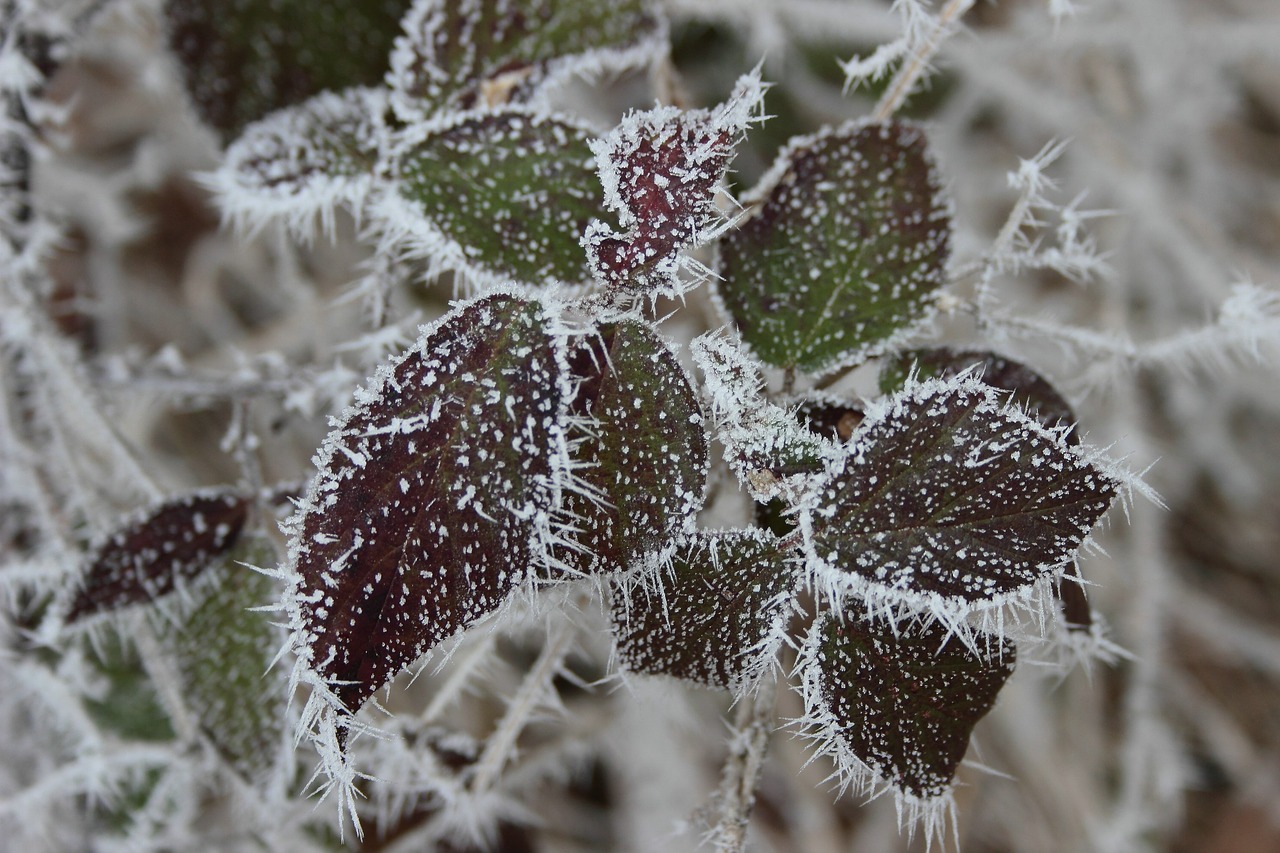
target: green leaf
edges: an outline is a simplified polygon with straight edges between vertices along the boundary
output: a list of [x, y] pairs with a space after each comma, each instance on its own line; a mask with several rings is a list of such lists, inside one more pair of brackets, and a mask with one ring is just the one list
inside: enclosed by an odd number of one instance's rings
[[968, 376], [911, 384], [906, 390], [869, 408], [865, 420], [847, 444], [848, 458], [820, 495], [811, 518], [810, 573], [817, 586], [835, 599], [858, 594], [872, 605], [905, 606], [914, 613], [932, 613], [962, 631], [964, 615], [975, 610], [991, 611], [1006, 603], [1030, 605], [1043, 601], [1047, 586], [1072, 559], [1117, 494], [1118, 479], [1019, 410], [1004, 404], [1004, 395]]
[[381, 371], [327, 438], [316, 459], [320, 474], [288, 525], [293, 586], [285, 598], [295, 633], [293, 645], [299, 656], [299, 677], [324, 687], [352, 714], [402, 669], [433, 647], [497, 609], [548, 557], [551, 517], [568, 468], [561, 420], [566, 390], [563, 342], [555, 319], [542, 304], [505, 291], [465, 304], [425, 330], [415, 346]]
[[588, 223], [605, 215], [588, 141], [591, 131], [566, 119], [509, 110], [468, 117], [407, 147], [397, 158], [397, 191], [379, 211], [389, 229], [403, 228], [414, 246], [441, 267], [459, 270], [480, 284], [513, 279], [530, 284], [558, 282], [580, 283], [591, 278], [580, 241]]
[[168, 741], [174, 738], [171, 721], [156, 692], [155, 686], [142, 665], [132, 643], [122, 632], [110, 631], [88, 644], [89, 652], [87, 659], [92, 668], [106, 679], [106, 691], [97, 698], [87, 697], [83, 700], [88, 713], [101, 729], [123, 738], [140, 741]]
[[753, 352], [771, 365], [820, 373], [857, 362], [886, 349], [927, 316], [932, 293], [945, 283], [951, 231], [949, 207], [920, 128], [894, 121], [886, 124], [852, 123], [793, 141], [746, 201], [754, 206], [748, 219], [721, 242], [719, 295]]
[[928, 819], [928, 801], [948, 796], [956, 768], [964, 757], [974, 725], [993, 707], [997, 695], [1014, 668], [1016, 651], [1013, 643], [985, 636], [980, 639], [981, 654], [952, 639], [944, 626], [914, 623], [893, 628], [882, 622], [848, 616], [843, 620], [824, 616], [815, 623], [802, 649], [797, 666], [802, 681], [806, 712], [800, 723], [804, 735], [814, 740], [818, 751], [835, 759], [842, 785], [873, 792], [876, 780], [887, 783], [917, 812]]
[[310, 234], [317, 218], [331, 232], [333, 211], [342, 204], [357, 210], [374, 185], [374, 173], [387, 132], [382, 121], [386, 106], [386, 92], [376, 89], [353, 89], [340, 93], [323, 93], [297, 106], [282, 110], [249, 126], [227, 150], [222, 164], [206, 183], [217, 193], [224, 216], [249, 232], [276, 218], [283, 218], [297, 234]]
[[989, 351], [945, 348], [923, 348], [907, 350], [897, 354], [882, 365], [879, 380], [881, 391], [888, 393], [902, 389], [914, 371], [917, 379], [949, 378], [969, 370], [985, 384], [1012, 393], [1014, 402], [1023, 407], [1046, 428], [1065, 428], [1069, 443], [1079, 443], [1073, 431], [1076, 419], [1070, 405], [1046, 379], [1026, 365]]
[[180, 62], [187, 88], [201, 116], [227, 139], [235, 137], [246, 125], [279, 108], [295, 104], [323, 91], [380, 83], [408, 0], [364, 0], [347, 3], [300, 0], [168, 0], [164, 8], [170, 46]]
[[179, 624], [168, 627], [166, 639], [174, 655], [185, 704], [194, 712], [199, 726], [222, 757], [249, 782], [262, 781], [282, 754], [286, 697], [286, 680], [278, 670], [268, 671], [282, 639], [267, 613], [249, 609], [264, 606], [279, 598], [273, 579], [238, 563], [243, 561], [253, 565], [274, 565], [277, 559], [268, 543], [255, 539], [236, 549], [210, 584], [203, 584], [196, 593], [189, 616]]
[[621, 663], [629, 671], [672, 676], [708, 686], [735, 689], [750, 683], [772, 663], [785, 635], [798, 577], [797, 570], [771, 534], [757, 528], [737, 531], [702, 532], [678, 550], [669, 571], [658, 575], [655, 588], [629, 590], [626, 596], [615, 590], [612, 606]]
[[142, 513], [96, 547], [78, 588], [67, 607], [65, 621], [70, 623], [137, 604], [149, 603], [198, 577], [234, 546], [247, 519], [250, 501], [238, 492], [222, 489], [211, 489], [171, 498]]
[[667, 551], [672, 541], [691, 528], [694, 517], [703, 505], [708, 467], [708, 441], [697, 395], [670, 347], [647, 324], [627, 321], [606, 325], [580, 339], [570, 355], [570, 371], [580, 382], [571, 406], [573, 451], [578, 487], [565, 496], [573, 546], [562, 557], [573, 570], [592, 573], [621, 572], [645, 556]]
[[529, 100], [545, 82], [560, 79], [572, 73], [596, 73], [644, 64], [657, 57], [665, 47], [665, 23], [653, 5], [643, 0], [616, 0], [604, 4], [595, 0], [418, 0], [404, 20], [405, 35], [397, 40], [389, 77], [399, 110], [409, 122], [446, 110], [492, 107]]

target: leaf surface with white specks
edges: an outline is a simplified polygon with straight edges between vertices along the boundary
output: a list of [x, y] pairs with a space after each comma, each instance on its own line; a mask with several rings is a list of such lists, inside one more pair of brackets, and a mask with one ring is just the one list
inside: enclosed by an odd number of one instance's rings
[[852, 123], [793, 141], [746, 203], [755, 205], [748, 219], [720, 243], [718, 292], [751, 350], [770, 365], [818, 374], [860, 360], [883, 350], [928, 314], [930, 296], [945, 283], [951, 231], [949, 206], [920, 128], [905, 123]]
[[484, 283], [514, 279], [527, 284], [580, 283], [591, 278], [579, 240], [590, 222], [604, 215], [602, 196], [591, 167], [590, 132], [576, 121], [512, 109], [501, 112], [472, 115], [409, 146], [395, 156], [396, 190], [381, 214], [390, 228], [403, 228], [409, 240], [440, 265], [458, 270]]
[[625, 598], [615, 592], [612, 608], [622, 666], [633, 672], [672, 676], [708, 686], [733, 689], [750, 682], [771, 664], [780, 647], [792, 607], [792, 593], [797, 583], [797, 571], [772, 535], [758, 528], [736, 531], [701, 532], [678, 550], [668, 572], [660, 573], [653, 588], [632, 590]]
[[574, 416], [574, 459], [585, 490], [565, 496], [577, 550], [565, 554], [566, 563], [580, 571], [622, 572], [640, 557], [660, 551], [689, 528], [704, 499], [708, 466], [708, 440], [697, 396], [671, 348], [647, 324], [625, 321], [606, 325], [580, 339], [570, 356], [571, 371], [581, 381], [569, 412]]
[[997, 695], [1014, 669], [1016, 651], [1013, 643], [986, 638], [981, 654], [952, 639], [941, 625], [911, 624], [892, 630], [883, 622], [851, 617], [842, 621], [825, 615], [813, 625], [797, 664], [806, 706], [801, 723], [803, 734], [816, 742], [818, 750], [834, 758], [842, 783], [870, 792], [878, 781], [889, 783], [899, 794], [922, 804], [949, 793], [955, 772], [965, 754], [974, 725], [993, 707]]
[[184, 495], [166, 500], [125, 525], [96, 548], [83, 577], [81, 586], [69, 604], [65, 620], [72, 622], [136, 604], [149, 603], [202, 574], [235, 545], [248, 517], [249, 501], [237, 491], [215, 489]]
[[995, 608], [1006, 602], [1028, 603], [1075, 555], [1117, 494], [1118, 481], [1081, 452], [1016, 408], [1005, 405], [1005, 395], [967, 375], [912, 384], [898, 394], [869, 407], [864, 421], [847, 443], [848, 458], [823, 489], [812, 517], [811, 576], [834, 597], [857, 593], [881, 604], [906, 604], [917, 612], [935, 611], [954, 622], [971, 610]]
[[630, 113], [609, 135], [593, 143], [606, 200], [627, 232], [619, 233], [603, 222], [593, 224], [584, 241], [596, 279], [611, 287], [671, 296], [679, 290], [677, 279], [684, 251], [716, 238], [726, 223], [715, 205], [716, 193], [747, 127], [759, 119], [764, 89], [757, 74], [743, 76], [726, 102], [711, 110], [682, 110], [668, 106]]
[[327, 439], [317, 459], [320, 473], [290, 526], [290, 562], [295, 578], [285, 601], [292, 617], [300, 666], [309, 667], [352, 713], [402, 669], [433, 647], [499, 608], [547, 555], [548, 524], [566, 468], [560, 419], [564, 390], [564, 345], [544, 304], [499, 292], [459, 307], [424, 332], [416, 345], [380, 373]]

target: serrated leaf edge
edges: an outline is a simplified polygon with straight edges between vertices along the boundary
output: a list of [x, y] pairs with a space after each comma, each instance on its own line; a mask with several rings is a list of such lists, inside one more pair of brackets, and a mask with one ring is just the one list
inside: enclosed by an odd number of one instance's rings
[[808, 742], [811, 752], [810, 763], [820, 757], [829, 758], [836, 768], [826, 780], [842, 795], [851, 789], [861, 799], [873, 800], [890, 793], [893, 797], [899, 830], [910, 836], [920, 829], [930, 847], [934, 841], [942, 844], [948, 831], [955, 837], [959, 838], [954, 783], [940, 796], [923, 798], [895, 786], [857, 756], [840, 734], [845, 725], [826, 707], [827, 686], [823, 671], [822, 632], [828, 620], [838, 617], [822, 612], [814, 621], [801, 644], [792, 673], [793, 683], [803, 702], [804, 714], [787, 722], [796, 730], [796, 736]]
[[[739, 197], [743, 212], [737, 222], [739, 226], [753, 217], [789, 170], [793, 155], [801, 149], [834, 136], [851, 134], [864, 128], [888, 123], [861, 116], [836, 126], [825, 127], [811, 134], [794, 136], [780, 150], [774, 161], [753, 187]], [[848, 352], [842, 357], [827, 363], [815, 372], [805, 372], [815, 378], [832, 375], [859, 365], [870, 359], [905, 347], [932, 328], [938, 313], [935, 302], [930, 299], [915, 321], [906, 324], [887, 337]], [[735, 321], [722, 293], [721, 246], [718, 242], [714, 244], [710, 268], [715, 272], [710, 278], [709, 296], [716, 313], [725, 325], [733, 326]], [[942, 172], [931, 147], [926, 147], [925, 156], [930, 168], [930, 183], [938, 187], [931, 202], [943, 207], [948, 217], [954, 219], [955, 203], [941, 176]], [[952, 279], [952, 254], [950, 247], [953, 235], [949, 229], [947, 258], [939, 291]], [[891, 123], [911, 128], [924, 135], [925, 127], [917, 122], [894, 119]], [[743, 348], [761, 363], [768, 363], [752, 350], [749, 342], [743, 340]]]
[[[800, 545], [806, 565], [806, 581], [810, 589], [838, 615], [851, 605], [861, 608], [869, 618], [886, 620], [891, 624], [923, 618], [927, 623], [937, 622], [976, 653], [977, 636], [1006, 637], [1010, 628], [1029, 622], [1040, 637], [1055, 623], [1057, 585], [1062, 583], [1066, 567], [1094, 546], [1091, 533], [1083, 535], [1075, 550], [1058, 563], [1037, 566], [1042, 573], [1037, 580], [1008, 593], [976, 601], [936, 593], [895, 589], [832, 565], [817, 553], [814, 528], [825, 508], [817, 505], [818, 490], [799, 508], [798, 527], [802, 535]], [[973, 411], [996, 414], [1054, 444], [1061, 452], [1094, 471], [1122, 495], [1126, 487], [1146, 490], [1137, 477], [1096, 449], [1065, 443], [1062, 429], [1049, 430], [1009, 399], [1011, 395], [986, 385], [967, 372], [949, 379], [931, 379], [913, 384], [900, 393], [875, 400], [867, 405], [864, 419], [845, 445], [843, 463], [831, 473], [829, 480], [839, 476], [848, 464], [858, 458], [861, 438], [891, 415], [895, 406], [903, 401], [922, 401], [954, 391], [978, 395], [982, 400]]]
[[[477, 260], [468, 253], [466, 246], [444, 232], [412, 201], [399, 191], [399, 179], [394, 176], [395, 166], [391, 165], [392, 176], [366, 206], [371, 228], [376, 232], [378, 241], [376, 253], [426, 263], [425, 277], [431, 279], [448, 272], [455, 273], [455, 291], [469, 298], [491, 294], [506, 285], [549, 288], [571, 295], [589, 286], [585, 263], [582, 281], [566, 281], [550, 276], [540, 281], [519, 281], [509, 273], [486, 266], [483, 258]], [[435, 136], [473, 120], [502, 115], [519, 115], [535, 123], [557, 122], [583, 135], [586, 140], [594, 138], [597, 131], [584, 120], [568, 113], [543, 111], [524, 105], [508, 106], [501, 109], [457, 111], [415, 127], [399, 136], [385, 157], [389, 164], [396, 164], [410, 150]]]

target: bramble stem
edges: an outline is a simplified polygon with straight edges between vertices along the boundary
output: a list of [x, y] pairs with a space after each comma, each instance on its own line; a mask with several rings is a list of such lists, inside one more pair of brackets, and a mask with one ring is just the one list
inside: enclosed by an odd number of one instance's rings
[[477, 763], [469, 787], [472, 793], [481, 793], [492, 788], [511, 754], [516, 740], [538, 707], [542, 698], [550, 687], [552, 678], [568, 653], [575, 633], [573, 624], [561, 623], [553, 628], [546, 644], [526, 676], [497, 728], [488, 739]]
[[748, 824], [755, 802], [757, 790], [768, 746], [769, 737], [774, 727], [774, 710], [777, 693], [777, 680], [760, 686], [754, 695], [744, 698], [736, 710], [734, 722], [735, 737], [730, 745], [730, 753], [724, 767], [719, 793], [720, 819], [713, 833], [717, 853], [737, 853], [744, 849]]
[[943, 42], [953, 31], [957, 22], [973, 4], [973, 0], [950, 0], [939, 13], [933, 29], [897, 72], [873, 111], [873, 119], [878, 122], [887, 121], [898, 110], [913, 91], [919, 79], [927, 68], [928, 64]]

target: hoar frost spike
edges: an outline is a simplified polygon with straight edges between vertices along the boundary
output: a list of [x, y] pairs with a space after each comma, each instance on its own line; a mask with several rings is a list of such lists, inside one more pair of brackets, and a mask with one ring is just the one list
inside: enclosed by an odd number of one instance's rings
[[547, 306], [510, 292], [500, 292], [463, 305], [426, 330], [410, 351], [380, 372], [326, 440], [316, 460], [320, 472], [289, 526], [292, 587], [286, 597], [298, 660], [295, 676], [316, 690], [302, 724], [307, 725], [332, 712], [352, 714], [395, 675], [433, 647], [497, 609], [546, 561], [553, 536], [550, 523], [568, 467], [561, 417], [566, 392], [563, 332]]

